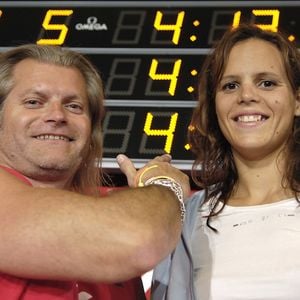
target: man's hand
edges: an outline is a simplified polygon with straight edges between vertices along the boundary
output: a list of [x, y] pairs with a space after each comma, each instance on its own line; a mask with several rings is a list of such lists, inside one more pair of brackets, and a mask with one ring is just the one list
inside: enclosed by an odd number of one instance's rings
[[[171, 160], [171, 156], [167, 154], [162, 155], [158, 156], [151, 160], [141, 169], [137, 170], [131, 160], [126, 156], [120, 153], [117, 157], [117, 161], [119, 165], [121, 171], [126, 175], [129, 187], [138, 187], [138, 181], [144, 182], [153, 177], [160, 176], [164, 176], [169, 177], [173, 179], [181, 185], [185, 200], [190, 194], [190, 190], [189, 177], [185, 174], [170, 164]], [[155, 165], [152, 169], [151, 167]]]

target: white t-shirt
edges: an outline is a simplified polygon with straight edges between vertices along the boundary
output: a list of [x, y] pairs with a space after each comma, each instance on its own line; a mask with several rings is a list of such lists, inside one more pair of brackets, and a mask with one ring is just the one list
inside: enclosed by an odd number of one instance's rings
[[208, 215], [208, 206], [204, 205], [198, 213], [197, 223], [192, 234], [192, 251], [194, 263], [194, 280], [196, 289], [197, 299], [206, 300], [258, 300], [300, 300], [300, 210], [299, 203], [294, 199], [288, 199], [275, 203], [262, 205], [238, 207], [226, 206], [218, 216], [212, 219], [210, 224], [217, 229], [218, 233], [213, 232], [206, 224], [206, 218], [202, 217]]

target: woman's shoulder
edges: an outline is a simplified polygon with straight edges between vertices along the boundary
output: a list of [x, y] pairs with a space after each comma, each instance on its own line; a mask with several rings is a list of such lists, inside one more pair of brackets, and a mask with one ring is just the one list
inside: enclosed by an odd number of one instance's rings
[[186, 208], [189, 209], [193, 209], [194, 207], [202, 204], [204, 200], [205, 196], [205, 191], [203, 190], [199, 190], [197, 191], [193, 191], [189, 198], [186, 201]]
[[186, 214], [185, 227], [189, 228], [193, 227], [193, 225], [195, 221], [197, 216], [197, 211], [198, 213], [199, 209], [203, 203], [205, 198], [205, 191], [203, 190], [198, 190], [200, 191], [193, 192], [190, 197], [186, 200]]

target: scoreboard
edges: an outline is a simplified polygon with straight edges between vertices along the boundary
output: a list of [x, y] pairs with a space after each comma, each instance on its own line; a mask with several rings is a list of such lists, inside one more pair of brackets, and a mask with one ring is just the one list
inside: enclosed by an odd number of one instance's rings
[[122, 152], [132, 158], [137, 167], [157, 155], [168, 153], [172, 155], [174, 165], [183, 170], [190, 170], [193, 158], [187, 139], [189, 124], [193, 108], [196, 104], [195, 88], [203, 59], [209, 54], [214, 44], [228, 27], [236, 27], [243, 22], [255, 23], [263, 29], [275, 31], [281, 30], [287, 33], [291, 42], [300, 47], [300, 1], [196, 1], [0, 1], [0, 52], [15, 46], [26, 43], [57, 45], [70, 48], [86, 55], [96, 66], [104, 82], [106, 114], [103, 124], [104, 154], [103, 168], [116, 169], [115, 155]]

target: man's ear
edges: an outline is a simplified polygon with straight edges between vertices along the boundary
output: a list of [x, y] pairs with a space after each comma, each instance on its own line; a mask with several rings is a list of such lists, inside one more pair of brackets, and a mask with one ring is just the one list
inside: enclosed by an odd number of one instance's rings
[[300, 116], [300, 88], [299, 88], [296, 95], [295, 108], [295, 116]]

